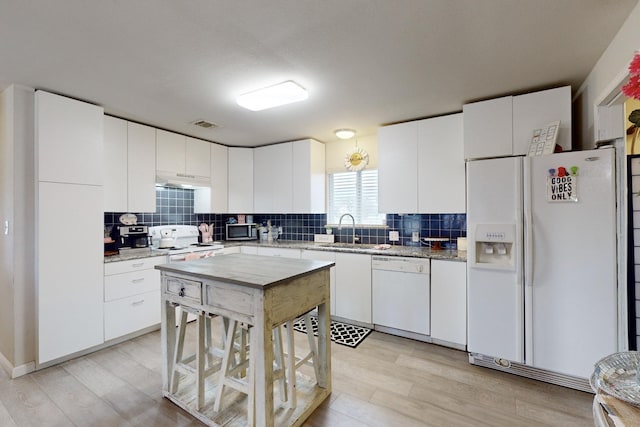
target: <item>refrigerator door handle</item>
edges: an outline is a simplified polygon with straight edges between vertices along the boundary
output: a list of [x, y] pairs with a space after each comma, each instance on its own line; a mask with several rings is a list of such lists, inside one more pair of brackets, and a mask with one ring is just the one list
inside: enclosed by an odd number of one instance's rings
[[525, 286], [529, 287], [533, 286], [533, 267], [534, 263], [533, 244], [533, 230], [531, 186], [531, 166], [529, 158], [525, 158], [523, 179], [524, 187], [523, 195], [524, 212], [523, 216], [524, 228], [524, 278]]

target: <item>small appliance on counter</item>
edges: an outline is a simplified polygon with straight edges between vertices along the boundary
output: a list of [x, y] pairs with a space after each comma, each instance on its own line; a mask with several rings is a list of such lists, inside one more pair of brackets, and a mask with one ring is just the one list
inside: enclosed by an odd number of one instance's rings
[[150, 250], [151, 239], [149, 235], [149, 228], [145, 225], [139, 225], [114, 225], [111, 232], [111, 237], [115, 243], [117, 250], [121, 253], [126, 252], [131, 253], [132, 251], [141, 252]]
[[226, 223], [226, 240], [256, 240], [257, 236], [256, 223], [247, 223], [243, 224], [233, 223]]

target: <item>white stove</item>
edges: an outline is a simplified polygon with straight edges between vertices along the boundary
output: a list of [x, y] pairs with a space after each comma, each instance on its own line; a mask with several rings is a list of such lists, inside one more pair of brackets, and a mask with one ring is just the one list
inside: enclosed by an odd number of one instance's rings
[[[166, 251], [169, 258], [169, 262], [173, 262], [207, 257], [215, 255], [215, 252], [225, 247], [219, 242], [198, 243], [199, 233], [197, 226], [185, 225], [165, 225], [163, 226], [155, 226], [149, 227], [149, 234], [152, 239], [151, 247], [156, 251]], [[173, 240], [173, 246], [168, 248], [161, 248], [160, 243], [162, 238]], [[196, 254], [201, 256], [190, 257], [190, 254]]]

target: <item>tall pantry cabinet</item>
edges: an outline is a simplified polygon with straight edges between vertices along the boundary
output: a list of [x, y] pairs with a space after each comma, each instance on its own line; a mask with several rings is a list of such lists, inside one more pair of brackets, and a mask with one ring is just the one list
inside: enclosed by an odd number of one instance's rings
[[36, 91], [35, 98], [36, 217], [36, 248], [37, 364], [41, 365], [59, 358], [103, 343], [103, 265], [102, 261], [103, 247], [103, 108], [42, 91]]

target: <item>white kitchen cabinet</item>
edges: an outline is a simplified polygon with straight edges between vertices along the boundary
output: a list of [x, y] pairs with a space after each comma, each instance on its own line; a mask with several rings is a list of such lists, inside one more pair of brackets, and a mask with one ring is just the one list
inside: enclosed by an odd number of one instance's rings
[[167, 131], [160, 129], [156, 129], [156, 170], [168, 173], [176, 174], [185, 172], [185, 154], [186, 148], [184, 136], [176, 133]]
[[[418, 144], [417, 148], [418, 168], [418, 213], [461, 213], [466, 211], [465, 198], [465, 174], [463, 124], [463, 115], [460, 113], [418, 121]], [[405, 194], [404, 192], [396, 189], [397, 193]]]
[[254, 157], [252, 148], [234, 147], [228, 147], [228, 213], [246, 213], [255, 212], [254, 207]]
[[292, 174], [292, 213], [325, 213], [326, 209], [325, 205], [326, 199], [326, 175], [325, 152], [325, 145], [317, 141], [310, 139], [297, 141], [292, 142], [293, 153]]
[[104, 212], [156, 212], [155, 190], [155, 129], [150, 127], [128, 122], [125, 120], [109, 116], [104, 116], [104, 169], [105, 173], [104, 194]]
[[164, 130], [157, 129], [156, 140], [156, 170], [159, 181], [177, 182], [196, 185], [207, 185], [210, 178], [210, 143], [206, 141], [200, 140]]
[[39, 181], [77, 184], [98, 185], [103, 185], [103, 111], [102, 107], [42, 91], [36, 91], [35, 96], [36, 127], [35, 132], [36, 147], [37, 173]]
[[211, 169], [211, 154], [210, 152], [212, 144], [210, 142], [190, 137], [185, 137], [185, 174], [189, 175], [205, 177], [210, 177]]
[[106, 341], [113, 339], [156, 325], [160, 323], [161, 310], [161, 291], [158, 290], [116, 300], [105, 303], [104, 313], [105, 319], [105, 327], [104, 332]]
[[[42, 364], [103, 343], [103, 238], [103, 192], [101, 186], [39, 182], [37, 198], [37, 237], [36, 270], [38, 364]], [[71, 217], [75, 232], [68, 232], [61, 236], [61, 224], [68, 224]]]
[[564, 151], [570, 151], [572, 147], [571, 139], [572, 133], [571, 90], [570, 85], [557, 88], [520, 95], [513, 97], [513, 155], [527, 155], [534, 129], [544, 128], [550, 122], [560, 120], [560, 127], [556, 144], [561, 145]]
[[[100, 107], [37, 90], [35, 97], [35, 128], [36, 192], [35, 201], [36, 239], [35, 268], [36, 274], [37, 364], [40, 365], [99, 344], [103, 343], [102, 282], [104, 202], [103, 187], [103, 111]], [[71, 217], [75, 232], [60, 234], [61, 224], [69, 224]]]
[[218, 250], [215, 252], [215, 256], [222, 255], [239, 253], [243, 253], [240, 246], [230, 246], [222, 249]]
[[241, 246], [241, 253], [243, 254], [258, 255], [258, 247], [256, 246]]
[[161, 285], [160, 272], [153, 267], [166, 262], [165, 257], [151, 257], [119, 262], [108, 263], [104, 265], [104, 337], [105, 341], [142, 330], [160, 323], [160, 291]]
[[512, 113], [513, 107], [513, 96], [507, 96], [493, 99], [463, 105], [464, 127], [464, 158], [468, 159], [507, 156], [512, 154], [513, 127]]
[[566, 86], [557, 88], [514, 96], [508, 96], [463, 105], [464, 123], [464, 159], [485, 158], [527, 154], [529, 146], [534, 130], [545, 127], [550, 122], [560, 120], [561, 124], [557, 142], [565, 150], [571, 150], [572, 117], [571, 112], [571, 86]]
[[467, 341], [467, 316], [466, 307], [467, 303], [466, 284], [466, 263], [462, 262], [431, 259], [431, 338], [439, 344], [447, 345], [465, 350]]
[[372, 324], [371, 255], [335, 252], [335, 258], [336, 266], [335, 279], [336, 283], [335, 296], [336, 303], [335, 310], [335, 315], [341, 318], [348, 319], [367, 324]]
[[128, 174], [127, 121], [122, 119], [105, 115], [104, 118], [104, 185], [104, 212], [128, 212]]
[[[335, 262], [336, 260], [336, 256], [334, 252], [327, 251], [301, 250], [301, 258], [306, 259]], [[336, 305], [336, 270], [335, 266], [330, 269], [330, 313], [332, 316], [336, 315], [335, 311]]]
[[391, 213], [452, 213], [465, 211], [465, 166], [462, 148], [464, 144], [462, 114], [455, 114], [435, 118], [409, 122], [380, 128], [378, 132], [379, 180], [379, 211]]
[[257, 255], [266, 256], [279, 257], [299, 259], [301, 257], [299, 249], [286, 248], [266, 247], [257, 247]]
[[155, 176], [156, 177], [155, 159], [156, 141], [156, 129], [151, 127], [131, 122], [127, 122], [127, 207], [126, 211], [131, 212], [156, 212]]
[[378, 130], [378, 211], [386, 213], [418, 213], [418, 166], [417, 161], [418, 123], [414, 121], [383, 127]]
[[194, 213], [225, 213], [229, 212], [228, 207], [228, 147], [211, 142], [210, 147], [210, 187], [196, 188], [194, 191]]
[[254, 211], [260, 213], [291, 213], [293, 208], [293, 187], [292, 183], [293, 177], [293, 143], [284, 143], [254, 148]]

